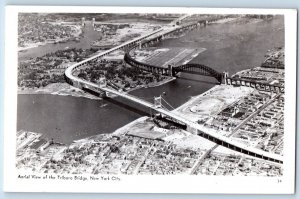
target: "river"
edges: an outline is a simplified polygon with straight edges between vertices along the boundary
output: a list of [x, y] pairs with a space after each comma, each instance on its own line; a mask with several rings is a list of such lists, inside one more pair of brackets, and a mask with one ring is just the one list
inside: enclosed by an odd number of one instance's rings
[[[102, 133], [110, 133], [122, 126], [150, 112], [151, 111], [119, 98], [102, 100], [94, 100], [83, 98], [79, 98], [68, 96], [42, 95], [18, 95], [18, 107], [17, 130], [22, 129], [42, 133], [47, 137], [68, 144], [74, 140]], [[205, 47], [207, 50], [194, 58], [191, 62], [204, 64], [210, 66], [218, 71], [227, 71], [232, 74], [243, 69], [259, 66], [264, 59], [264, 54], [270, 49], [275, 47], [284, 45], [284, 25], [283, 18], [278, 17], [272, 20], [255, 23], [238, 24], [234, 23], [224, 24], [214, 24], [188, 33], [184, 36], [178, 39], [167, 39], [160, 43], [157, 47]], [[184, 103], [193, 96], [201, 94], [214, 86], [216, 82], [213, 78], [187, 74], [182, 74], [181, 77], [164, 85], [152, 88], [141, 88], [130, 93], [152, 102], [154, 96], [158, 96], [165, 92], [164, 98], [171, 106], [175, 108]], [[67, 42], [60, 47], [67, 46]]]

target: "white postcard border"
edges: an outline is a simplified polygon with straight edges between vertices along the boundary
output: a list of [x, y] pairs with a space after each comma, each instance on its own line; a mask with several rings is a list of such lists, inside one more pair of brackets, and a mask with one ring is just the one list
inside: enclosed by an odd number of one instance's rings
[[[5, 43], [5, 67], [4, 132], [4, 191], [13, 192], [100, 192], [123, 193], [243, 193], [266, 194], [280, 194], [284, 193], [289, 194], [294, 193], [295, 179], [295, 135], [296, 131], [295, 127], [296, 105], [296, 52], [297, 14], [296, 10], [286, 9], [257, 9], [217, 8], [151, 7], [111, 7], [53, 6], [6, 6]], [[129, 176], [127, 175], [115, 176], [115, 180], [108, 180], [88, 181], [74, 180], [70, 181], [45, 179], [37, 180], [22, 180], [17, 178], [18, 172], [15, 166], [16, 141], [17, 85], [17, 17], [18, 12], [39, 12], [90, 13], [94, 12], [105, 13], [186, 13], [221, 14], [283, 14], [285, 17], [285, 71], [286, 78], [285, 83], [285, 116], [284, 131], [290, 134], [285, 133], [284, 160], [284, 176], [277, 178], [258, 177], [196, 176], [187, 176], [183, 175], [169, 176]], [[99, 175], [105, 178], [114, 176]], [[80, 175], [88, 178], [92, 175]]]

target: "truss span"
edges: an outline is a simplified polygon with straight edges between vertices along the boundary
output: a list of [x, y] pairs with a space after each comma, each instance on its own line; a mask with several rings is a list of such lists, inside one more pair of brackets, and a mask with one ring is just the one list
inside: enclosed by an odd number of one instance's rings
[[166, 75], [176, 76], [179, 72], [189, 73], [201, 75], [215, 77], [221, 84], [222, 82], [224, 74], [219, 72], [207, 66], [200, 64], [188, 64], [172, 67], [165, 68], [144, 63], [138, 61], [131, 57], [129, 52], [127, 52], [124, 57], [124, 61], [128, 64], [141, 70], [142, 70], [154, 73], [158, 73]]
[[214, 77], [215, 78], [221, 83], [223, 78], [223, 73], [219, 73], [219, 72], [207, 66], [201, 64], [197, 64], [191, 63], [189, 64], [187, 64], [179, 66], [173, 68], [173, 72], [172, 70], [174, 77], [177, 73], [181, 72], [195, 74], [201, 75]]

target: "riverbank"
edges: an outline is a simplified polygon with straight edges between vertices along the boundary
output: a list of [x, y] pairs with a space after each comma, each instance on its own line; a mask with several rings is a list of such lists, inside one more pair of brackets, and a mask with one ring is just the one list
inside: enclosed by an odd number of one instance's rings
[[179, 114], [191, 120], [192, 121], [197, 122], [198, 120], [213, 116], [221, 111], [231, 104], [235, 102], [248, 95], [254, 91], [254, 89], [249, 87], [235, 87], [231, 85], [225, 85], [217, 85], [200, 95], [193, 97], [188, 101], [181, 106], [175, 109], [174, 112]]
[[167, 77], [163, 80], [158, 82], [152, 82], [146, 85], [138, 86], [134, 88], [127, 90], [126, 93], [129, 93], [138, 89], [143, 88], [151, 88], [159, 86], [161, 86], [175, 80], [177, 78], [175, 77]]
[[[78, 88], [72, 86], [67, 83], [53, 83], [46, 86], [47, 87], [33, 88], [18, 88], [17, 94], [45, 94], [60, 95], [65, 96], [82, 97], [97, 100], [102, 99], [101, 97], [93, 95]], [[166, 77], [163, 81], [150, 83], [146, 85], [143, 85], [132, 88], [126, 91], [126, 93], [129, 93], [135, 90], [143, 88], [154, 87], [160, 86], [168, 83], [176, 79], [175, 77]], [[109, 96], [112, 97], [117, 97], [115, 96]]]
[[18, 89], [18, 94], [45, 94], [60, 95], [65, 96], [82, 97], [98, 100], [102, 98], [98, 97], [97, 97], [82, 90], [72, 86], [66, 83], [53, 83], [46, 86], [47, 87], [38, 88], [34, 88]]

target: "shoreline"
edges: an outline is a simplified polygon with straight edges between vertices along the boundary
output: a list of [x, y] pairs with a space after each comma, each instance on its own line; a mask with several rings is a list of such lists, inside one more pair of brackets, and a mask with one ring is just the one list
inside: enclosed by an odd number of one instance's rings
[[78, 97], [82, 97], [90, 99], [97, 100], [101, 99], [101, 98], [85, 92], [81, 90], [66, 83], [53, 83], [46, 86], [47, 87], [37, 88], [27, 88], [24, 90], [20, 90], [20, 88], [18, 88], [17, 94], [24, 95], [28, 95], [47, 94], [52, 95], [67, 96]]
[[[115, 136], [119, 136], [124, 135], [128, 133], [131, 127], [138, 123], [143, 122], [149, 118], [148, 116], [145, 116], [138, 118], [132, 121], [117, 129], [110, 133], [107, 133], [107, 135]], [[98, 135], [93, 135], [88, 137], [77, 140], [73, 140], [72, 143], [76, 143], [85, 142], [93, 141], [95, 139], [99, 136], [104, 135], [102, 134], [96, 134]]]
[[191, 104], [197, 100], [197, 99], [206, 95], [210, 92], [211, 92], [218, 88], [221, 85], [216, 85], [206, 91], [198, 95], [194, 96], [193, 96], [187, 101], [175, 109], [171, 111], [174, 112], [178, 111], [178, 110], [183, 108], [186, 107], [186, 106]]
[[[98, 100], [103, 98], [88, 93], [81, 90], [66, 83], [53, 83], [46, 86], [47, 87], [35, 88], [26, 88], [22, 91], [20, 87], [19, 89], [18, 87], [17, 94], [23, 95], [27, 94], [29, 95], [44, 94], [57, 95], [64, 96], [81, 97]], [[149, 88], [161, 86], [170, 82], [176, 80], [176, 77], [171, 77], [173, 78], [168, 78], [162, 81], [154, 83], [147, 85], [141, 85], [123, 92], [128, 93], [129, 93], [135, 90], [137, 90], [143, 88]], [[116, 96], [112, 96], [110, 97], [114, 97]]]

